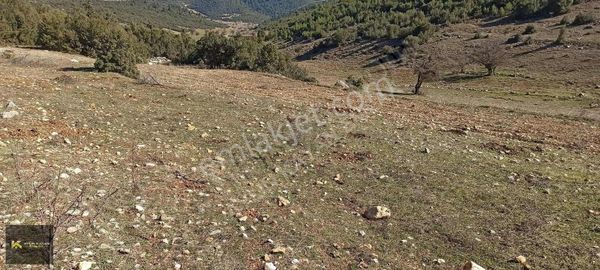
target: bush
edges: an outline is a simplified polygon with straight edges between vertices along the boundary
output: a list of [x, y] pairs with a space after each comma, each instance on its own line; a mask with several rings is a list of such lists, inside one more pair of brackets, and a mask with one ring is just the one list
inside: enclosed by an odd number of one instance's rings
[[507, 44], [511, 44], [518, 43], [522, 41], [522, 36], [521, 34], [517, 34], [509, 38], [506, 42]]
[[403, 40], [402, 45], [403, 49], [415, 48], [419, 45], [421, 41], [420, 38], [412, 35], [410, 35]]
[[566, 30], [563, 26], [560, 31], [558, 36], [555, 42], [556, 45], [561, 45], [565, 43], [566, 39], [565, 34], [566, 34]]
[[351, 76], [349, 76], [346, 80], [346, 82], [350, 85], [359, 89], [362, 89], [364, 85], [364, 79], [353, 75]]
[[594, 16], [590, 14], [585, 14], [581, 13], [576, 16], [571, 24], [572, 26], [576, 26], [588, 24], [593, 23], [595, 20]]
[[537, 31], [534, 25], [528, 25], [523, 33], [525, 35], [527, 35], [535, 33]]
[[11, 59], [15, 58], [15, 52], [11, 50], [6, 50], [2, 52], [1, 57], [4, 59]]
[[572, 0], [550, 0], [548, 4], [548, 8], [550, 12], [554, 13], [555, 15], [567, 13], [570, 9], [571, 5], [573, 5], [574, 1]]
[[569, 25], [571, 23], [568, 17], [567, 16], [563, 16], [559, 24], [562, 25]]
[[387, 45], [382, 48], [382, 53], [386, 55], [392, 55], [396, 53], [397, 52], [396, 49], [391, 46]]
[[184, 63], [191, 64], [211, 68], [222, 68], [265, 72], [279, 74], [295, 79], [306, 81], [314, 81], [305, 70], [293, 63], [289, 57], [278, 50], [277, 46], [255, 37], [245, 37], [239, 36], [230, 38], [213, 33], [210, 33], [197, 41], [195, 50], [189, 55]]
[[520, 0], [522, 1], [517, 1], [515, 4], [515, 8], [514, 13], [515, 17], [519, 19], [523, 19], [528, 18], [535, 14], [542, 9], [542, 1], [538, 0]]
[[101, 37], [99, 41], [102, 45], [97, 52], [97, 58], [94, 67], [100, 72], [116, 72], [128, 77], [135, 78], [139, 77], [139, 71], [136, 66], [138, 59], [131, 47], [131, 41], [127, 39], [126, 32], [117, 30], [106, 34]]

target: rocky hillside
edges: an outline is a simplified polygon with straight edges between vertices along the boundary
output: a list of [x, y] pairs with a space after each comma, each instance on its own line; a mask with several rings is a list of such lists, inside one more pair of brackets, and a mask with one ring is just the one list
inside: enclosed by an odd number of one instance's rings
[[[576, 113], [598, 100], [598, 95], [588, 90], [581, 97], [571, 90], [589, 87], [580, 81], [548, 88], [548, 77], [533, 69], [520, 76], [499, 76], [492, 78], [460, 78], [429, 85], [426, 96], [386, 95], [315, 85], [266, 74], [226, 70], [206, 70], [155, 65], [139, 65], [143, 78], [137, 81], [116, 74], [89, 72], [94, 59], [48, 51], [4, 48], [0, 49], [0, 100], [3, 106], [0, 135], [0, 236], [7, 224], [57, 224], [54, 261], [57, 268], [142, 269], [457, 269], [470, 260], [488, 269], [595, 269], [599, 268], [598, 183], [600, 176], [600, 127], [597, 121]], [[438, 97], [437, 92], [464, 99], [460, 105]], [[329, 63], [314, 72], [342, 69]], [[554, 111], [542, 111], [548, 99], [553, 102]], [[562, 51], [551, 57], [565, 58], [571, 51]], [[399, 77], [410, 79], [412, 74], [402, 69]], [[374, 83], [386, 74], [374, 73]], [[500, 74], [513, 74], [509, 68]], [[490, 104], [479, 103], [489, 97]]]

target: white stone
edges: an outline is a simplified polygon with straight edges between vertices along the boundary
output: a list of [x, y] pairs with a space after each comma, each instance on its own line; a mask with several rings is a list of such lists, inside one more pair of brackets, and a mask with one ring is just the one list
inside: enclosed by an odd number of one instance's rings
[[275, 270], [278, 268], [271, 262], [267, 262], [266, 264], [265, 262], [264, 270]]
[[366, 210], [364, 214], [364, 217], [371, 220], [383, 219], [387, 218], [391, 216], [391, 211], [387, 208], [383, 206], [374, 206], [376, 207], [371, 207]]
[[93, 264], [95, 264], [95, 262], [85, 261], [78, 263], [78, 268], [76, 269], [81, 270], [88, 270], [92, 268]]
[[13, 118], [19, 115], [20, 114], [16, 111], [10, 111], [6, 112], [3, 112], [2, 114], [2, 118], [4, 119], [8, 119]]

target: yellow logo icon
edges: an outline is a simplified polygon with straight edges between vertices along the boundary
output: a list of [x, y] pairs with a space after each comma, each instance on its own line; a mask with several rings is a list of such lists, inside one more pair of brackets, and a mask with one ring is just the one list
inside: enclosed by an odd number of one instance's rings
[[11, 241], [11, 248], [14, 249], [21, 249], [23, 248], [21, 244], [21, 241]]

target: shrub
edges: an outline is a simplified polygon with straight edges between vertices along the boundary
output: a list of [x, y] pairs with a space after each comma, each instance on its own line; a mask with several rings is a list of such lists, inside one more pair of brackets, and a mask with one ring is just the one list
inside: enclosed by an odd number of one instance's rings
[[412, 35], [410, 35], [403, 40], [402, 45], [403, 49], [415, 48], [419, 45], [421, 41], [420, 38]]
[[184, 63], [196, 65], [203, 67], [214, 68], [222, 68], [265, 72], [279, 74], [298, 80], [309, 81], [315, 81], [315, 79], [310, 77], [306, 71], [291, 61], [290, 57], [279, 51], [276, 45], [264, 41], [255, 37], [246, 37], [238, 36], [230, 38], [213, 33], [210, 33], [197, 41], [195, 50], [189, 55]]
[[542, 9], [542, 1], [538, 0], [520, 0], [522, 1], [517, 1], [515, 4], [515, 8], [514, 13], [515, 17], [519, 19], [524, 19], [529, 17], [535, 14]]
[[548, 7], [549, 11], [554, 13], [555, 15], [567, 13], [570, 9], [571, 5], [573, 5], [574, 1], [572, 0], [550, 0], [548, 4]]
[[15, 52], [11, 50], [6, 50], [2, 52], [1, 57], [4, 59], [13, 59], [15, 56]]
[[536, 32], [537, 31], [534, 25], [528, 25], [524, 31], [523, 34], [526, 35], [532, 34]]
[[359, 89], [362, 89], [363, 85], [364, 87], [364, 83], [365, 83], [363, 78], [352, 75], [353, 76], [349, 76], [346, 80], [346, 82], [350, 85]]
[[135, 78], [139, 77], [139, 71], [136, 66], [136, 64], [139, 60], [132, 49], [131, 42], [126, 34], [123, 30], [117, 30], [104, 34], [99, 41], [102, 46], [97, 51], [97, 58], [94, 67], [100, 72], [116, 72], [128, 77]]
[[561, 45], [565, 43], [566, 39], [565, 34], [566, 34], [566, 30], [563, 26], [560, 31], [558, 36], [554, 43], [557, 45]]
[[507, 59], [507, 55], [506, 51], [502, 48], [500, 44], [496, 44], [492, 42], [482, 44], [472, 55], [474, 62], [483, 65], [487, 70], [487, 75], [491, 76], [495, 75], [497, 67], [505, 63]]
[[350, 29], [344, 29], [336, 31], [335, 31], [331, 38], [334, 45], [335, 43], [336, 45], [337, 46], [344, 45], [353, 41], [357, 38], [356, 32]]
[[382, 48], [382, 50], [383, 54], [390, 55], [392, 55], [396, 53], [396, 49], [391, 46], [387, 45]]
[[585, 14], [581, 13], [576, 16], [571, 24], [572, 26], [576, 26], [588, 24], [593, 23], [595, 20], [594, 16], [590, 14]]
[[518, 43], [522, 41], [522, 36], [521, 34], [517, 34], [509, 38], [506, 42], [507, 44], [511, 44]]
[[568, 17], [567, 16], [563, 16], [559, 24], [562, 25], [569, 25], [571, 23]]

